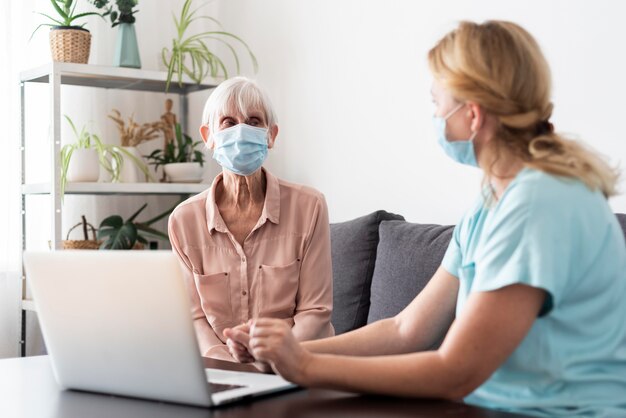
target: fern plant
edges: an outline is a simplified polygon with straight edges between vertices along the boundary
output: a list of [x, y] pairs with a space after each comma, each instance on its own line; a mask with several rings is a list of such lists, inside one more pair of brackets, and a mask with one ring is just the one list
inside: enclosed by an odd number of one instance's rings
[[[209, 16], [198, 15], [198, 9], [192, 10], [192, 0], [186, 0], [178, 19], [174, 14], [173, 18], [178, 36], [172, 40], [172, 49], [162, 48], [162, 59], [168, 71], [166, 85], [166, 92], [168, 91], [173, 77], [177, 77], [178, 84], [182, 86], [183, 75], [187, 75], [195, 82], [200, 84], [205, 77], [210, 76], [215, 78], [221, 75], [228, 79], [229, 73], [225, 64], [219, 56], [208, 48], [206, 41], [214, 40], [225, 46], [231, 53], [235, 62], [237, 75], [240, 71], [240, 61], [236, 50], [230, 41], [234, 41], [244, 47], [250, 57], [255, 73], [258, 68], [257, 59], [247, 44], [239, 37], [231, 33], [223, 31], [220, 22]], [[192, 22], [205, 19], [217, 25], [220, 30], [203, 32], [195, 35], [187, 36], [186, 32]]]

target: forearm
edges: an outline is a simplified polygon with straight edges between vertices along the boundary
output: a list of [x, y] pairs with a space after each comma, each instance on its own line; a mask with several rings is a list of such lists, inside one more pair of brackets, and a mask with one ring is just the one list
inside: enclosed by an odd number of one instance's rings
[[329, 338], [303, 343], [303, 345], [309, 352], [316, 353], [359, 356], [385, 355], [405, 353], [405, 342], [401, 341], [398, 327], [395, 318], [389, 318], [341, 335]]
[[297, 313], [294, 317], [294, 324], [291, 330], [298, 341], [306, 341], [329, 337], [334, 335], [334, 330], [330, 322], [330, 310], [323, 308], [318, 308]]
[[206, 319], [207, 318], [199, 318], [194, 320], [194, 326], [201, 354], [207, 357], [218, 358], [224, 360], [232, 360], [232, 357], [228, 353], [228, 349], [224, 342], [219, 338]]
[[313, 354], [307, 363], [302, 375], [301, 380], [295, 383], [309, 387], [321, 387], [359, 393], [365, 393], [409, 397], [420, 397], [454, 399], [459, 399], [466, 395], [468, 391], [467, 381], [454, 370], [437, 351], [390, 356], [366, 357], [354, 357], [323, 354]]

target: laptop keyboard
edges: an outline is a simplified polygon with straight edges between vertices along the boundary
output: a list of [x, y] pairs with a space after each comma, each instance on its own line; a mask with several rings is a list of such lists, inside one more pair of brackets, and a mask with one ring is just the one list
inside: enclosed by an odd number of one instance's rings
[[211, 393], [216, 393], [234, 389], [242, 388], [246, 386], [237, 385], [223, 384], [209, 382], [209, 385]]

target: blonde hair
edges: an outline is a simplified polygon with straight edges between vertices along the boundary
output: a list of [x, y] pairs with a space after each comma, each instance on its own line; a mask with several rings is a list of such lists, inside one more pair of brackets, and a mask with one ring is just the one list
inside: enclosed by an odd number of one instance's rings
[[[593, 190], [600, 189], [607, 198], [615, 194], [619, 172], [605, 161], [603, 157], [581, 144], [555, 132], [549, 120], [552, 114], [550, 69], [535, 39], [519, 25], [504, 21], [487, 21], [481, 24], [464, 21], [454, 30], [445, 35], [428, 53], [429, 66], [436, 79], [442, 82], [457, 100], [475, 102], [499, 120], [499, 128], [494, 142], [497, 154], [502, 146], [522, 159], [525, 165], [551, 174], [579, 179]], [[494, 174], [487, 170], [487, 176]]]
[[236, 111], [247, 118], [250, 112], [254, 110], [263, 111], [268, 128], [278, 123], [274, 112], [273, 107], [267, 94], [256, 82], [248, 78], [239, 76], [231, 78], [222, 82], [211, 94], [207, 100], [203, 111], [202, 124], [207, 125], [212, 133], [216, 131], [219, 117], [230, 111]]

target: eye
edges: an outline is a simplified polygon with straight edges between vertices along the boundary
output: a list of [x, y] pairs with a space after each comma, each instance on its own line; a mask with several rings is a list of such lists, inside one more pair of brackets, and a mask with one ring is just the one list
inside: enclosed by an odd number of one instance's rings
[[229, 117], [227, 117], [223, 119], [221, 123], [221, 127], [226, 128], [231, 127], [236, 125], [235, 121], [231, 118]]
[[260, 119], [256, 117], [251, 117], [247, 122], [248, 125], [256, 127], [260, 125], [261, 125], [261, 123]]

